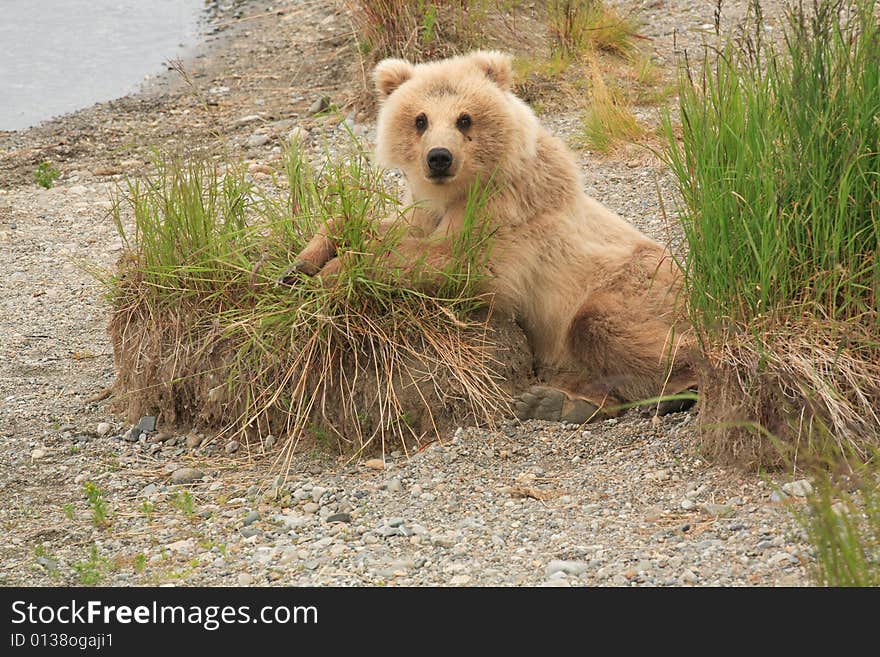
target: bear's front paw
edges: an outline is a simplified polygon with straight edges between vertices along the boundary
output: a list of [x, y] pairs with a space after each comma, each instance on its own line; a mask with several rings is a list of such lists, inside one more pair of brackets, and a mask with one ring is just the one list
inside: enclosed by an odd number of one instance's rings
[[280, 275], [275, 281], [275, 286], [284, 286], [291, 287], [297, 283], [304, 276], [311, 277], [317, 274], [319, 270], [314, 264], [306, 260], [297, 260]]

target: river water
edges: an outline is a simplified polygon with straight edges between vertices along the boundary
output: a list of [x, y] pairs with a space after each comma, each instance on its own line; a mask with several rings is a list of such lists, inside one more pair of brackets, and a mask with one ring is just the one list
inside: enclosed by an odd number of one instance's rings
[[163, 62], [182, 55], [199, 40], [204, 0], [0, 0], [0, 130], [22, 129], [58, 115], [136, 91], [145, 78], [163, 72]]

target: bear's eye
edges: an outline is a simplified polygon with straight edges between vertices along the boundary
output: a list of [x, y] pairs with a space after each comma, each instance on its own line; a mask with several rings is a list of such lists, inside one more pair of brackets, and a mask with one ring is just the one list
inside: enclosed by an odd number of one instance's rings
[[471, 127], [472, 121], [470, 114], [461, 114], [457, 120], [456, 125], [459, 130], [465, 131]]
[[423, 113], [417, 116], [415, 120], [415, 126], [419, 132], [423, 132], [427, 128], [428, 124], [428, 120], [425, 114]]

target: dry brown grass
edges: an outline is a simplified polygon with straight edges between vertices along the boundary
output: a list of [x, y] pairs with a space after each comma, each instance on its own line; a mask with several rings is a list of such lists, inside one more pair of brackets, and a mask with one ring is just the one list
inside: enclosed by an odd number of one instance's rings
[[[397, 210], [385, 191], [382, 175], [368, 164], [362, 150], [317, 172], [309, 167], [295, 144], [285, 155], [288, 190], [283, 198], [262, 197], [247, 181], [240, 167], [220, 168], [203, 162], [160, 161], [155, 177], [131, 182], [114, 213], [128, 249], [114, 273], [105, 277], [113, 309], [110, 330], [117, 372], [116, 399], [118, 409], [134, 421], [141, 415], [158, 415], [162, 425], [199, 429], [252, 443], [272, 434], [284, 442], [283, 463], [303, 443], [349, 454], [384, 451], [390, 444], [405, 451], [462, 424], [490, 424], [507, 414], [513, 385], [531, 376], [531, 356], [523, 332], [509, 319], [492, 316], [490, 300], [478, 298], [471, 292], [482, 271], [476, 241], [484, 224], [477, 219], [479, 200], [468, 214], [474, 228], [461, 243], [461, 271], [451, 268], [447, 293], [429, 296], [383, 270], [381, 254], [369, 253], [374, 222]], [[274, 284], [318, 224], [339, 215], [347, 218], [339, 246], [352, 256], [333, 287], [308, 278], [291, 287]], [[127, 206], [134, 216], [135, 231], [127, 230], [120, 213]], [[382, 248], [394, 248], [390, 232]]]
[[710, 366], [700, 383], [702, 438], [704, 450], [714, 458], [751, 467], [758, 466], [804, 464], [841, 456], [867, 460], [880, 446], [880, 345], [856, 323], [845, 328], [810, 318], [783, 328], [765, 331], [759, 338], [745, 333], [730, 336], [708, 352]]

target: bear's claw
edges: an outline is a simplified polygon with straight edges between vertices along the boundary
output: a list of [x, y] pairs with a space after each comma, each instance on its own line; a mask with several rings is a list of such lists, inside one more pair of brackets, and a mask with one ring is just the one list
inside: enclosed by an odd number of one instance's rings
[[596, 405], [584, 399], [570, 397], [564, 392], [554, 388], [542, 386], [532, 386], [528, 391], [520, 394], [514, 401], [514, 408], [516, 417], [521, 420], [534, 419], [582, 424], [597, 419], [602, 419], [606, 417]]
[[300, 278], [300, 274], [311, 277], [317, 274], [320, 269], [312, 263], [305, 260], [297, 260], [278, 277], [275, 282], [275, 286], [293, 286]]

